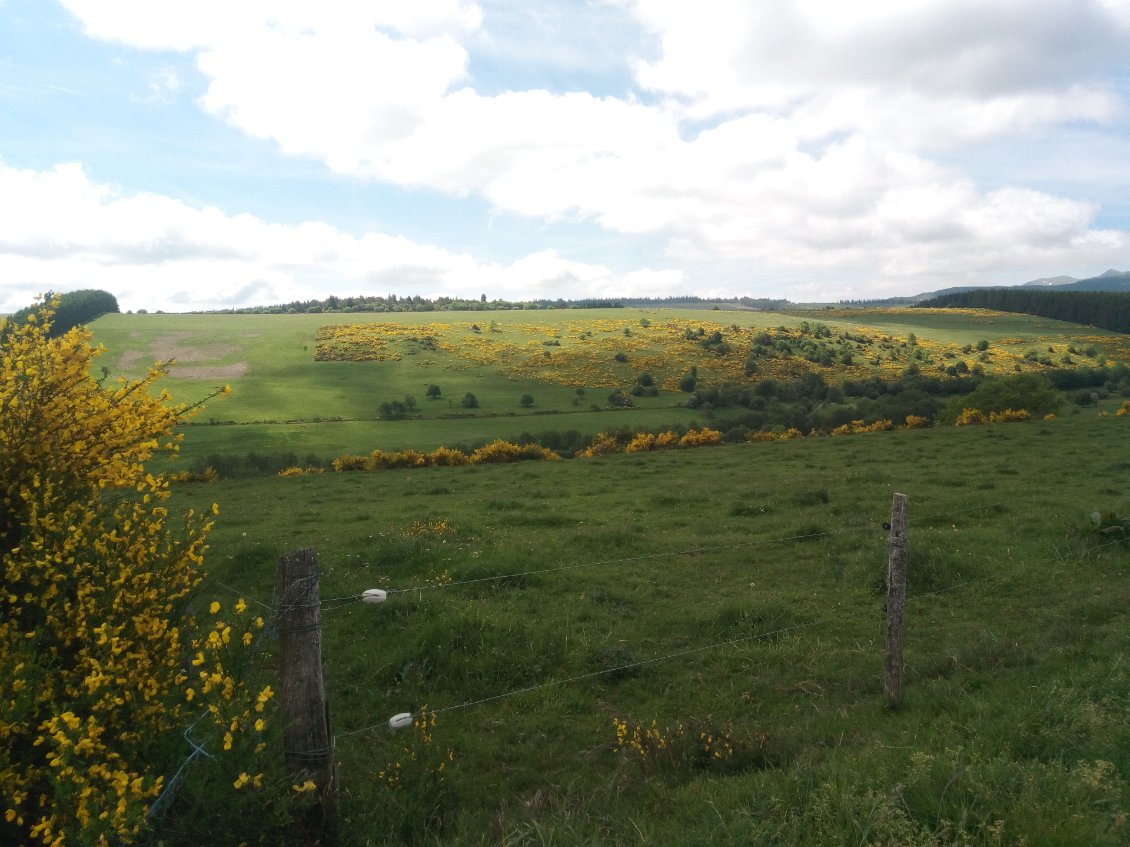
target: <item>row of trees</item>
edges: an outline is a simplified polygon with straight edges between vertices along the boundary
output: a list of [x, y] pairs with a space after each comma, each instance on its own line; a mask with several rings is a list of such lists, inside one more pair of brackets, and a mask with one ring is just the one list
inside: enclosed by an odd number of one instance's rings
[[[382, 402], [378, 408], [378, 416], [383, 420], [401, 420], [415, 412], [417, 405], [415, 397], [407, 394], [402, 402], [397, 400]], [[471, 392], [466, 392], [460, 401], [460, 407], [467, 409], [474, 409], [479, 407], [479, 401], [475, 394]], [[432, 384], [427, 386], [425, 396], [430, 400], [437, 400], [442, 398], [442, 390], [439, 385]], [[524, 393], [519, 398], [519, 405], [524, 408], [532, 408], [535, 403], [535, 398], [530, 393]]]
[[[403, 401], [397, 400], [382, 402], [378, 408], [378, 416], [383, 420], [401, 420], [413, 414], [417, 408], [417, 402], [415, 397], [411, 395], [405, 395]], [[475, 394], [467, 391], [459, 403], [464, 409], [474, 409], [478, 407], [479, 403]], [[440, 399], [443, 393], [439, 385], [428, 385], [426, 391], [426, 397], [430, 400]], [[519, 403], [524, 407], [532, 406], [534, 401], [531, 395], [523, 394]]]
[[386, 295], [336, 296], [278, 304], [219, 310], [223, 313], [259, 313], [280, 314], [284, 313], [375, 312], [492, 311], [551, 309], [601, 309], [630, 307], [687, 308], [718, 308], [723, 305], [748, 309], [777, 310], [793, 305], [786, 299], [738, 297], [707, 299], [695, 296], [677, 296], [661, 298], [612, 298], [507, 300], [503, 299], [486, 300], [486, 294], [477, 299], [439, 296], [434, 298], [428, 298], [417, 295], [401, 296], [390, 294]]
[[1028, 314], [1092, 326], [1117, 332], [1130, 332], [1130, 293], [1085, 291], [1051, 291], [1035, 287], [1009, 287], [1005, 288], [985, 288], [945, 295], [920, 302], [915, 306], [926, 308], [980, 308]]
[[384, 313], [450, 311], [464, 312], [563, 309], [621, 308], [625, 305], [622, 300], [608, 299], [555, 300], [543, 299], [517, 301], [498, 299], [488, 301], [484, 294], [478, 299], [446, 297], [427, 298], [417, 295], [401, 296], [390, 294], [385, 296], [369, 295], [340, 297], [332, 295], [323, 299], [314, 299], [277, 304], [219, 310], [219, 313], [293, 314], [298, 313]]
[[119, 305], [114, 295], [103, 290], [93, 289], [85, 289], [57, 295], [48, 294], [42, 301], [24, 308], [9, 317], [7, 327], [11, 328], [26, 324], [29, 317], [36, 315], [43, 325], [47, 326], [50, 337], [60, 336], [75, 327], [88, 324], [104, 314], [120, 312]]

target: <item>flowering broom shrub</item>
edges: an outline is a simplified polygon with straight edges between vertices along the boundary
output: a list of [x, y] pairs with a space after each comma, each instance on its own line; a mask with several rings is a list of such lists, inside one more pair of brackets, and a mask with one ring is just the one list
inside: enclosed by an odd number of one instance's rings
[[624, 451], [628, 453], [648, 452], [656, 449], [656, 438], [655, 434], [646, 432], [640, 432], [635, 435], [629, 443], [625, 446]]
[[1015, 410], [1010, 408], [997, 412], [986, 413], [974, 408], [964, 408], [955, 421], [956, 426], [980, 425], [994, 423], [1021, 422], [1029, 420], [1031, 416], [1028, 410], [1024, 409]]
[[698, 430], [691, 429], [680, 438], [679, 443], [679, 448], [686, 448], [708, 446], [718, 446], [723, 443], [721, 432], [707, 427], [704, 427]]
[[499, 439], [483, 446], [474, 451], [469, 458], [471, 464], [483, 464], [508, 463], [522, 461], [560, 461], [561, 457], [553, 451], [535, 444], [519, 445]]
[[593, 440], [589, 446], [577, 452], [575, 456], [588, 458], [619, 453], [621, 449], [620, 444], [615, 435], [601, 431]]
[[193, 718], [231, 729], [234, 716], [250, 716], [262, 691], [249, 693], [250, 710], [238, 700], [247, 692], [218, 657], [233, 634], [227, 623], [200, 641], [186, 605], [203, 578], [202, 565], [212, 514], [172, 516], [167, 507], [168, 481], [145, 470], [144, 463], [158, 451], [176, 450], [172, 427], [190, 410], [150, 391], [163, 369], [155, 367], [139, 380], [110, 383], [90, 376], [96, 354], [87, 331], [77, 328], [50, 338], [51, 307], [49, 303], [23, 325], [0, 324], [0, 844], [112, 845], [133, 843], [145, 829], [150, 805], [163, 792], [166, 771], [185, 756], [181, 734]]

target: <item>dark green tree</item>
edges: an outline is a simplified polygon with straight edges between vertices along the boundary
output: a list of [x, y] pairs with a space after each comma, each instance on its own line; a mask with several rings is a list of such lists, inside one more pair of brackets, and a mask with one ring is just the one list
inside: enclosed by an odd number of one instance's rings
[[[74, 327], [92, 322], [104, 314], [121, 312], [115, 296], [103, 290], [91, 289], [84, 289], [56, 295], [49, 292], [43, 299], [45, 304], [57, 296], [58, 300], [51, 325], [50, 336], [55, 337], [61, 336]], [[18, 311], [10, 317], [10, 325], [23, 324], [31, 314], [39, 315], [43, 307], [43, 303], [36, 303]]]
[[695, 390], [697, 383], [697, 367], [692, 367], [689, 372], [680, 379], [679, 386], [680, 390], [689, 393]]
[[612, 406], [624, 408], [635, 406], [630, 396], [621, 389], [614, 389], [608, 396], [608, 401]]
[[381, 419], [386, 420], [399, 420], [404, 418], [407, 414], [409, 410], [405, 403], [398, 401], [388, 401], [380, 404], [378, 408], [378, 414]]

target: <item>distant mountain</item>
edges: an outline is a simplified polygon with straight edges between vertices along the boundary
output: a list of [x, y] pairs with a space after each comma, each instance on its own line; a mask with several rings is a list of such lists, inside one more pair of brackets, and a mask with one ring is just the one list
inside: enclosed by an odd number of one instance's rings
[[1067, 290], [1097, 291], [1108, 292], [1130, 292], [1130, 272], [1123, 272], [1111, 269], [1096, 277], [1074, 281], [1058, 287]]
[[967, 286], [955, 287], [919, 294], [909, 298], [913, 302], [988, 288], [1019, 288], [1036, 287], [1054, 290], [1077, 291], [1130, 292], [1130, 273], [1111, 269], [1097, 276], [1083, 279], [1066, 276], [1059, 276], [1042, 278], [1012, 286]]
[[947, 288], [931, 292], [920, 293], [910, 298], [912, 302], [917, 302], [935, 297], [961, 293], [977, 290], [981, 286], [961, 286]]
[[1022, 284], [1023, 287], [1055, 287], [1064, 286], [1078, 281], [1077, 278], [1066, 276], [1058, 276], [1054, 277], [1043, 278], [1027, 282]]

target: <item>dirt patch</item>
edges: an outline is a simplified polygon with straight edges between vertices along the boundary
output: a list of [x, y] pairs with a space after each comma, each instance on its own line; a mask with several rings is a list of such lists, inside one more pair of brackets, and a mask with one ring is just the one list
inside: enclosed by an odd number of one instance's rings
[[136, 371], [153, 363], [174, 360], [169, 372], [179, 378], [190, 379], [216, 379], [229, 380], [244, 376], [249, 366], [245, 361], [226, 364], [208, 364], [238, 351], [237, 345], [222, 343], [194, 346], [183, 343], [188, 336], [187, 332], [164, 336], [156, 340], [146, 349], [125, 351], [118, 359], [118, 370], [125, 373]]

